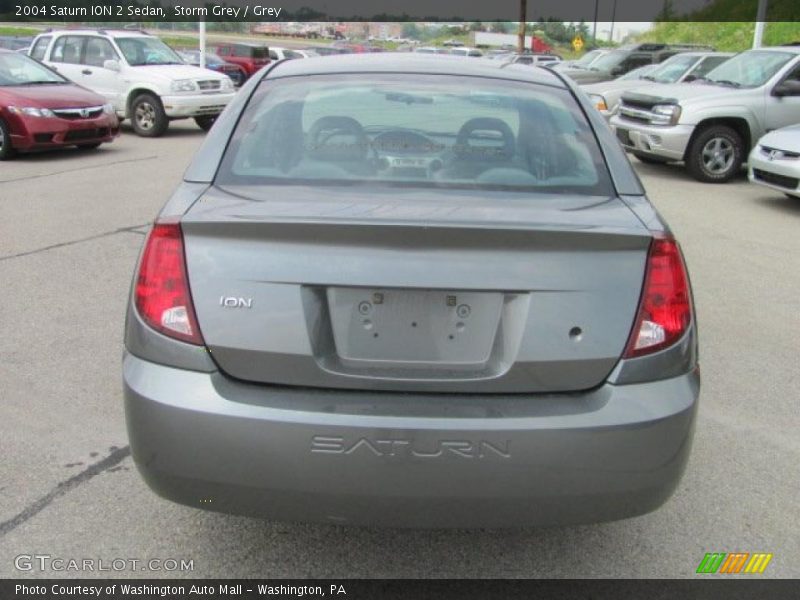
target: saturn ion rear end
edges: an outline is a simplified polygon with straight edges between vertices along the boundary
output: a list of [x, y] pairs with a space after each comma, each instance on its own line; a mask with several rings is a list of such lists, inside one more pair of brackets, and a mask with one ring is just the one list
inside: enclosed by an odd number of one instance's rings
[[659, 507], [676, 489], [688, 458], [699, 391], [696, 327], [689, 280], [679, 245], [650, 203], [618, 144], [585, 97], [555, 72], [440, 57], [373, 55], [281, 62], [250, 80], [215, 126], [146, 240], [135, 275], [128, 312], [123, 369], [127, 421], [134, 460], [148, 485], [165, 498], [199, 508], [284, 520], [427, 527], [488, 527], [595, 522], [639, 515]]

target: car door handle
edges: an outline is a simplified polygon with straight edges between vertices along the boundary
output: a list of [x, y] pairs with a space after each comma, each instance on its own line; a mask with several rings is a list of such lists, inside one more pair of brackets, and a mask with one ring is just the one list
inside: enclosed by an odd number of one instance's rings
[[88, 69], [84, 69], [80, 72], [84, 75], [90, 75], [93, 73], [92, 70]]

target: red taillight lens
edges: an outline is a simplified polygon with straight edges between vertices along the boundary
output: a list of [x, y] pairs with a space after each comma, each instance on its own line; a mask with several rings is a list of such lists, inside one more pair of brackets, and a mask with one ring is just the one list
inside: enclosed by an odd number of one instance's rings
[[135, 304], [138, 311], [147, 324], [163, 334], [190, 343], [200, 345], [204, 344], [196, 319], [188, 282], [184, 252], [182, 231], [178, 223], [161, 222], [154, 225], [148, 237], [141, 260], [135, 288]]
[[654, 352], [667, 347], [679, 339], [686, 331], [692, 321], [692, 303], [688, 280], [683, 259], [676, 240], [665, 238], [656, 238], [651, 243], [648, 256], [643, 291], [636, 322], [623, 358], [633, 358]]

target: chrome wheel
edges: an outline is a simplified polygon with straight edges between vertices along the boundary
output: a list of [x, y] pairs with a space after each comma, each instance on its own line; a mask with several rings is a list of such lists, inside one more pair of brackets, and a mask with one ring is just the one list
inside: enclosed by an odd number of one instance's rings
[[715, 175], [722, 174], [730, 170], [733, 164], [735, 155], [734, 147], [730, 140], [720, 137], [714, 137], [707, 142], [702, 150], [702, 159], [704, 167], [708, 172]]
[[155, 126], [156, 122], [156, 108], [149, 102], [143, 101], [138, 103], [135, 110], [135, 115], [136, 122], [139, 128], [144, 131], [152, 130]]

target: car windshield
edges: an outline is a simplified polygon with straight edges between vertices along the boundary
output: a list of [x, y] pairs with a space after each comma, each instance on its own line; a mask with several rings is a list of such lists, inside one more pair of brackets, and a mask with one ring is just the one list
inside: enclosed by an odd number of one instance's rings
[[590, 68], [593, 70], [601, 70], [608, 71], [615, 67], [629, 56], [629, 52], [624, 50], [615, 50], [603, 55], [593, 62], [591, 63]]
[[62, 84], [67, 82], [63, 77], [32, 59], [21, 54], [2, 52], [0, 56], [0, 86], [5, 87], [44, 84]]
[[697, 56], [679, 54], [668, 59], [662, 63], [653, 71], [647, 75], [647, 79], [660, 83], [673, 83], [678, 81], [686, 72], [693, 65], [697, 62], [698, 58]]
[[633, 70], [616, 79], [619, 80], [630, 80], [647, 79], [648, 77], [659, 65], [655, 64], [648, 64]]
[[361, 77], [319, 76], [269, 80], [260, 87], [238, 125], [224, 158], [217, 181], [218, 185], [305, 184], [317, 182], [345, 184], [376, 183], [405, 187], [459, 187], [610, 195], [612, 190], [606, 166], [594, 134], [572, 95], [565, 90], [522, 83], [453, 76], [366, 75]]
[[588, 52], [582, 57], [576, 61], [575, 61], [574, 65], [578, 67], [586, 67], [590, 65], [594, 61], [603, 53], [601, 50], [595, 50]]
[[[183, 51], [178, 53], [184, 58], [184, 60], [190, 64], [197, 65], [200, 63], [200, 51]], [[206, 55], [206, 64], [218, 64], [226, 62], [215, 53], [207, 52]]]
[[163, 42], [157, 38], [147, 37], [133, 37], [129, 38], [117, 38], [116, 42], [129, 65], [134, 66], [176, 64], [182, 64], [183, 62], [178, 54]]
[[707, 73], [705, 79], [711, 82], [734, 87], [757, 87], [763, 85], [770, 79], [797, 54], [788, 52], [751, 50], [738, 54]]

